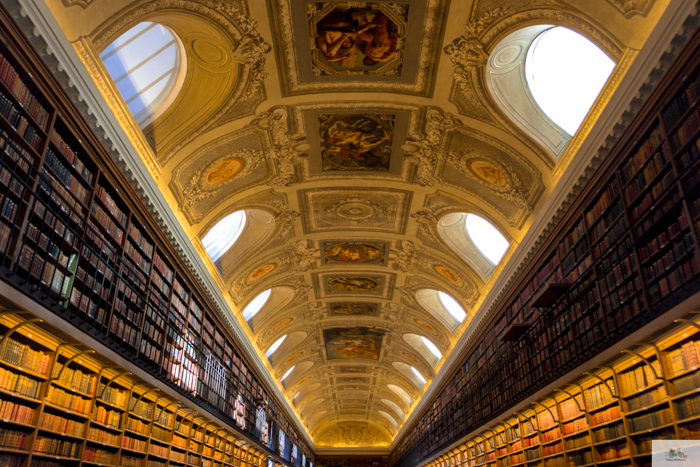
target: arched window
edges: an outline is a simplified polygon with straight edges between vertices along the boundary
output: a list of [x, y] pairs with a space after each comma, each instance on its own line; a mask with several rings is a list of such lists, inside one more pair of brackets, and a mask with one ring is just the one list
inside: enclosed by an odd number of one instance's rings
[[402, 388], [396, 385], [392, 384], [388, 384], [387, 387], [406, 403], [409, 407], [412, 405], [413, 401], [412, 399], [406, 391]]
[[570, 29], [548, 25], [533, 25], [515, 31], [499, 42], [491, 52], [485, 71], [487, 87], [499, 108], [512, 119], [513, 123], [537, 142], [555, 159], [560, 157], [569, 141], [590, 109], [613, 69], [615, 64], [605, 53], [587, 39]]
[[467, 315], [463, 308], [456, 300], [446, 293], [433, 289], [421, 289], [416, 294], [416, 298], [419, 304], [423, 307], [442, 323], [449, 331], [454, 333], [462, 322], [466, 319]]
[[586, 38], [571, 30], [563, 27], [555, 27], [543, 32], [532, 42], [525, 60], [527, 81], [531, 92], [537, 103], [547, 116], [571, 136], [575, 133], [605, 84], [615, 65], [613, 61], [601, 50]]
[[202, 240], [203, 245], [213, 262], [218, 261], [223, 255], [227, 251], [232, 247], [240, 235], [245, 225], [246, 219], [245, 211], [240, 210], [233, 213], [225, 217], [209, 230]]
[[284, 335], [272, 344], [268, 350], [265, 354], [265, 355], [268, 359], [280, 346], [284, 341], [288, 335]]
[[497, 265], [510, 245], [502, 234], [490, 223], [481, 217], [474, 214], [467, 214], [465, 224], [468, 235], [479, 250], [493, 265]]
[[382, 399], [382, 402], [388, 406], [398, 415], [401, 420], [405, 417], [405, 413], [401, 409], [396, 403], [388, 399]]
[[417, 378], [424, 384], [426, 383], [426, 381], [422, 374], [414, 367], [412, 365], [410, 368]]
[[380, 410], [380, 411], [377, 412], [382, 415], [384, 417], [396, 428], [398, 428], [398, 424], [396, 420], [388, 413]]
[[250, 302], [243, 311], [243, 316], [246, 321], [250, 320], [255, 314], [257, 314], [267, 301], [271, 293], [271, 288], [261, 293]]
[[441, 352], [434, 343], [425, 337], [410, 333], [404, 335], [404, 340], [421, 354], [427, 362], [434, 366], [443, 357]]
[[420, 372], [412, 366], [402, 362], [393, 362], [392, 366], [401, 372], [410, 381], [420, 390], [425, 384], [426, 380]]
[[171, 104], [181, 87], [184, 75], [181, 64], [183, 60], [182, 47], [179, 41], [169, 28], [156, 23], [144, 22], [138, 24], [118, 38], [99, 55], [107, 70], [114, 81], [121, 95], [139, 125], [142, 129], [161, 114]]
[[293, 366], [287, 370], [280, 380], [280, 382], [282, 382], [292, 373], [295, 368], [295, 366]]

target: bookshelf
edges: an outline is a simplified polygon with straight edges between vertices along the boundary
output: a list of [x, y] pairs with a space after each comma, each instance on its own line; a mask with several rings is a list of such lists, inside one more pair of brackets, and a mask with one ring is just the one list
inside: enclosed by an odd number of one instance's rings
[[[485, 323], [446, 384], [392, 453], [391, 462], [398, 467], [415, 464], [458, 438], [485, 424], [551, 382], [700, 290], [700, 138], [698, 91], [700, 87], [700, 36], [696, 33], [657, 88], [649, 102], [609, 154], [532, 261], [498, 303], [491, 319]], [[608, 443], [589, 451], [595, 462], [613, 463], [620, 455], [631, 456], [649, 446], [648, 436], [630, 431], [651, 422], [668, 420], [674, 410], [691, 410], [697, 400], [692, 395], [640, 413], [625, 422], [625, 443]], [[674, 391], [663, 383], [648, 386], [647, 365], [639, 363], [621, 375], [646, 390], [631, 397], [620, 394], [621, 410], [644, 405]], [[527, 454], [534, 458], [539, 452], [523, 445], [524, 452], [509, 456], [509, 462], [528, 463]], [[610, 406], [593, 412], [604, 418], [615, 412], [613, 400]], [[698, 387], [693, 372], [681, 387]], [[541, 459], [556, 467], [560, 459], [546, 456], [543, 449]], [[587, 420], [591, 437], [599, 431]], [[564, 438], [564, 444], [578, 442], [575, 436]], [[659, 365], [659, 358], [650, 358], [650, 365]], [[560, 429], [573, 429], [568, 421]], [[605, 430], [618, 429], [613, 422]], [[584, 449], [579, 457], [589, 459]]]
[[160, 390], [126, 372], [103, 357], [94, 354], [75, 341], [47, 325], [36, 323], [27, 312], [0, 316], [0, 334], [15, 328], [0, 345], [0, 451], [0, 462], [4, 465], [21, 467], [108, 466], [144, 467], [158, 465], [166, 466], [261, 467], [268, 457], [253, 447], [245, 445], [231, 428], [216, 425], [204, 415], [187, 408], [179, 401], [163, 395]]
[[685, 318], [695, 325], [682, 320], [656, 332], [652, 337], [630, 347], [618, 357], [605, 362], [588, 373], [582, 375], [463, 443], [449, 455], [443, 456], [425, 466], [485, 467], [492, 463], [481, 453], [488, 453], [491, 438], [495, 440], [497, 466], [592, 467], [604, 466], [621, 467], [639, 467], [651, 465], [651, 439], [698, 439], [700, 423], [700, 384], [691, 383], [700, 369], [700, 315], [693, 313]]
[[[212, 306], [207, 297], [111, 159], [34, 51], [4, 7], [0, 7], [0, 150], [0, 267], [3, 279], [161, 380], [251, 437], [259, 436], [255, 428], [256, 400], [262, 400], [272, 433], [264, 433], [273, 443], [260, 443], [261, 448], [275, 453], [279, 430], [309, 458], [312, 454], [235, 340], [231, 331]], [[117, 418], [123, 424], [132, 421], [111, 398], [128, 396], [126, 389], [95, 374], [97, 384], [92, 393], [70, 393], [71, 414], [84, 414], [82, 405], [90, 400], [87, 417], [95, 410], [108, 427]], [[54, 381], [43, 388], [58, 400], [68, 400], [65, 387]], [[101, 450], [89, 450], [95, 464], [111, 457]], [[107, 385], [104, 398], [94, 399], [101, 385]], [[151, 432], [157, 425], [151, 424], [144, 428]], [[78, 371], [72, 361], [68, 369]]]

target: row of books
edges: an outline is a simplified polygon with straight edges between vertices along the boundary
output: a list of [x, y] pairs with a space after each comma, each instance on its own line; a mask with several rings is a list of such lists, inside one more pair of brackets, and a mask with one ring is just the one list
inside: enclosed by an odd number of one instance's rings
[[589, 448], [588, 450], [577, 451], [569, 455], [570, 460], [574, 467], [577, 467], [586, 465], [593, 464], [593, 456], [592, 452]]
[[95, 464], [103, 464], [110, 465], [114, 463], [116, 459], [116, 453], [110, 452], [104, 449], [94, 447], [90, 446], [86, 446], [83, 452], [83, 460]]
[[114, 200], [111, 195], [107, 192], [103, 186], [99, 185], [96, 190], [96, 195], [104, 204], [107, 209], [117, 220], [122, 226], [126, 227], [127, 222], [128, 218], [126, 214], [119, 208]]
[[22, 115], [20, 108], [14, 105], [13, 101], [0, 91], [0, 112], [7, 120], [17, 133], [23, 137], [36, 151], [40, 150], [42, 138], [37, 132], [35, 127], [31, 124], [27, 118]]
[[100, 206], [95, 201], [90, 211], [97, 221], [109, 234], [116, 242], [117, 244], [121, 245], [124, 237], [124, 232]]
[[52, 404], [83, 414], [88, 414], [90, 409], [91, 399], [87, 399], [75, 394], [72, 394], [60, 388], [53, 386], [49, 386], [48, 394], [46, 400]]
[[591, 228], [592, 238], [592, 242], [597, 242], [617, 220], [620, 215], [624, 213], [624, 206], [621, 200], [618, 200], [608, 212], [602, 216], [595, 225]]
[[[151, 288], [162, 292], [166, 297], [170, 298], [170, 291], [171, 291], [170, 287], [160, 275], [156, 274], [155, 270], [152, 270], [151, 275]], [[164, 302], [163, 307], [166, 306]]]
[[133, 451], [142, 452], [146, 452], [147, 442], [148, 441], [139, 439], [128, 437], [130, 436], [124, 436], [122, 440], [122, 448], [128, 449]]
[[564, 434], [567, 435], [580, 431], [584, 430], [588, 428], [588, 423], [585, 417], [581, 417], [570, 422], [564, 423], [562, 426]]
[[28, 424], [32, 423], [35, 411], [30, 407], [5, 400], [1, 400], [0, 403], [0, 419], [5, 420], [11, 420], [19, 423]]
[[20, 456], [16, 455], [6, 454], [0, 454], [0, 465], [7, 467], [21, 467], [24, 458]]
[[630, 181], [646, 162], [655, 152], [656, 148], [662, 143], [664, 138], [660, 127], [657, 126], [650, 134], [648, 138], [642, 143], [637, 151], [620, 169], [620, 173], [622, 180], [625, 185]]
[[600, 456], [601, 460], [607, 460], [629, 456], [630, 452], [627, 443], [623, 442], [618, 444], [602, 446], [597, 448], [598, 452]]
[[150, 242], [147, 239], [139, 229], [134, 225], [132, 223], [129, 227], [128, 235], [141, 249], [148, 258], [151, 259], [153, 255], [154, 245]]
[[601, 442], [606, 440], [615, 439], [625, 435], [626, 433], [624, 425], [622, 421], [620, 422], [605, 426], [601, 428], [594, 430], [594, 434], [596, 442]]
[[591, 438], [587, 432], [578, 436], [570, 437], [564, 440], [566, 449], [571, 450], [578, 447], [587, 446], [591, 444]]
[[676, 401], [676, 408], [678, 413], [679, 419], [683, 420], [689, 418], [700, 415], [700, 395], [696, 394]]
[[94, 441], [111, 445], [118, 445], [120, 435], [95, 427], [88, 427], [87, 438]]
[[157, 270], [161, 273], [168, 283], [172, 284], [174, 276], [173, 270], [169, 268], [165, 262], [161, 258], [157, 253], [154, 258], [154, 265]]
[[659, 360], [654, 360], [651, 367], [645, 364], [638, 367], [631, 371], [624, 372], [619, 375], [619, 382], [621, 386], [620, 394], [624, 397], [630, 396], [635, 394], [641, 390], [660, 381], [655, 375], [662, 375], [661, 366]]
[[674, 375], [700, 366], [700, 341], [689, 341], [676, 350], [669, 352], [668, 356], [668, 360], [671, 370]]
[[676, 97], [667, 107], [663, 112], [662, 117], [665, 127], [669, 130], [673, 128], [680, 120], [690, 108], [698, 100], [698, 92], [700, 88], [700, 76], [697, 76], [694, 80], [689, 83], [685, 91]]
[[96, 405], [92, 413], [92, 419], [97, 422], [105, 425], [113, 427], [117, 429], [121, 429], [122, 419], [121, 413], [115, 410], [109, 410], [102, 406]]
[[134, 246], [129, 242], [127, 242], [124, 248], [124, 253], [139, 267], [147, 274], [149, 274], [151, 270], [151, 266], [150, 262], [146, 260]]
[[36, 98], [23, 81], [16, 70], [12, 65], [4, 56], [0, 55], [0, 79], [11, 92], [22, 106], [32, 117], [42, 128], [48, 119], [48, 112], [40, 102]]
[[41, 385], [40, 381], [35, 380], [27, 376], [18, 374], [10, 370], [4, 368], [0, 368], [0, 388], [6, 391], [35, 399], [38, 398]]
[[53, 378], [58, 378], [57, 381], [62, 384], [75, 390], [88, 394], [93, 394], [97, 380], [95, 373], [85, 373], [81, 370], [62, 367], [58, 365], [54, 365], [53, 372]]
[[16, 167], [26, 174], [29, 172], [29, 166], [34, 164], [35, 158], [27, 150], [16, 144], [5, 130], [0, 130], [0, 145], [2, 145], [2, 154], [6, 155], [11, 160], [16, 164]]
[[700, 373], [693, 373], [675, 380], [672, 383], [676, 394], [682, 394], [696, 389], [700, 387]]
[[5, 448], [20, 450], [27, 450], [27, 444], [29, 439], [30, 433], [25, 432], [7, 428], [0, 428], [0, 448], [4, 447]]
[[88, 185], [92, 185], [93, 174], [91, 170], [86, 167], [77, 155], [64, 140], [61, 135], [57, 133], [55, 129], [52, 129], [51, 134], [51, 140], [58, 151], [75, 170], [87, 181]]
[[[598, 200], [585, 215], [586, 222], [591, 227], [610, 205], [620, 192], [620, 187], [618, 179], [615, 177], [612, 181], [599, 196]], [[628, 187], [625, 191], [629, 189]]]
[[45, 165], [49, 167], [62, 183], [65, 187], [69, 189], [74, 198], [84, 205], [86, 204], [88, 192], [86, 187], [73, 174], [64, 164], [60, 158], [56, 155], [52, 149], [49, 149], [46, 154]]
[[[668, 159], [664, 156], [663, 152], [657, 152], [650, 160], [639, 175], [624, 189], [624, 200], [628, 206], [634, 203], [636, 199], [668, 164]], [[671, 172], [665, 176], [670, 178], [670, 182], [674, 181]]]
[[46, 430], [78, 437], [82, 436], [84, 425], [84, 423], [62, 417], [58, 415], [45, 412], [43, 412], [38, 426]]
[[114, 405], [122, 408], [126, 407], [126, 403], [129, 393], [128, 391], [122, 390], [112, 386], [105, 387], [101, 382], [98, 388], [98, 393], [102, 393], [101, 399], [106, 402], [110, 403]]
[[79, 453], [81, 442], [38, 435], [33, 444], [33, 451], [40, 453], [49, 454], [53, 456], [67, 457], [72, 458], [77, 458]]
[[555, 454], [559, 452], [563, 452], [563, 444], [560, 442], [552, 444], [543, 447], [543, 456], [547, 456]]
[[691, 146], [687, 151], [677, 158], [679, 169], [682, 173], [686, 171], [700, 159], [700, 138], [695, 144]]
[[185, 303], [189, 302], [189, 293], [176, 278], [174, 281], [173, 286], [174, 291], [178, 294], [178, 295]]
[[671, 412], [667, 409], [664, 409], [630, 418], [628, 420], [631, 433], [634, 433], [647, 430], [668, 424], [672, 422]]
[[688, 117], [680, 128], [669, 138], [672, 150], [675, 152], [679, 150], [684, 144], [694, 137], [697, 131], [700, 127], [700, 109], [697, 109]]
[[23, 344], [11, 338], [7, 338], [4, 344], [0, 349], [0, 359], [10, 364], [33, 371], [40, 374], [46, 374], [50, 362], [50, 358], [48, 354], [44, 352], [33, 350], [29, 345]]
[[591, 415], [591, 422], [593, 426], [599, 425], [616, 419], [620, 417], [621, 413], [619, 406], [614, 406], [600, 412], [595, 413]]
[[661, 400], [666, 397], [666, 392], [663, 386], [652, 391], [642, 392], [644, 393], [628, 398], [627, 401], [627, 410], [631, 412], [642, 408], [650, 406]]
[[61, 212], [70, 212], [71, 218], [76, 224], [80, 224], [78, 215], [82, 215], [82, 208], [78, 201], [73, 196], [73, 192], [66, 189], [62, 183], [56, 179], [47, 171], [46, 167], [42, 167], [42, 176], [39, 180], [38, 188], [44, 191]]

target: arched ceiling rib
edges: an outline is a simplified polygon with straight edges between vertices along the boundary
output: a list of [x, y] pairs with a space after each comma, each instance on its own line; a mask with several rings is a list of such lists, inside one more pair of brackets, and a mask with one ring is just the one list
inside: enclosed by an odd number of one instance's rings
[[[346, 11], [348, 3], [274, 0], [263, 2], [192, 0], [164, 2], [160, 8], [145, 0], [81, 1], [46, 0], [51, 10], [99, 85], [106, 75], [96, 57], [110, 42], [139, 21], [155, 21], [170, 27], [183, 43], [188, 75], [172, 108], [145, 129], [144, 161], [192, 241], [197, 243], [217, 221], [233, 211], [244, 210], [254, 218], [226, 262], [224, 274], [209, 261], [211, 272], [276, 381], [291, 367], [297, 368], [280, 387], [319, 449], [335, 445], [356, 448], [389, 445], [398, 431], [380, 412], [388, 413], [401, 427], [452, 349], [575, 152], [564, 150], [558, 162], [507, 118], [486, 91], [484, 67], [500, 40], [526, 24], [562, 24], [582, 33], [617, 60], [639, 48], [669, 1], [479, 0], [462, 1], [424, 0], [379, 1]], [[512, 246], [494, 270], [455, 236], [439, 231], [440, 219], [457, 219], [471, 212], [493, 223]], [[446, 292], [461, 304], [468, 316], [454, 330], [418, 301], [415, 293], [427, 288]], [[282, 293], [254, 316], [252, 328], [241, 315], [244, 307], [260, 293], [272, 287]], [[427, 337], [443, 353], [436, 365], [403, 338], [407, 334]], [[115, 99], [113, 86], [98, 86], [114, 105], [114, 114], [126, 130], [138, 128]], [[377, 22], [372, 29], [391, 44], [383, 49], [351, 24], [369, 19]], [[263, 356], [272, 343], [284, 335], [305, 337], [282, 344], [269, 361]], [[422, 388], [396, 367], [413, 366], [428, 380]], [[350, 32], [351, 41], [334, 43], [339, 31]], [[356, 61], [330, 56], [355, 51]], [[605, 102], [600, 101], [588, 115], [592, 122]], [[411, 404], [389, 386], [402, 388]]]

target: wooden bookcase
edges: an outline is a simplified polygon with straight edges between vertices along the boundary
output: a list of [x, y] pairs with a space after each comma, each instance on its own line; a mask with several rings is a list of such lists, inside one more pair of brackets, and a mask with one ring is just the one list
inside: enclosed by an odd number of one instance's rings
[[692, 314], [681, 321], [655, 333], [653, 337], [628, 348], [622, 355], [603, 364], [499, 423], [427, 466], [502, 467], [639, 467], [651, 465], [651, 439], [700, 439], [700, 315]]
[[[517, 281], [504, 296], [492, 318], [475, 339], [464, 360], [431, 405], [401, 441], [391, 457], [392, 466], [413, 465], [517, 404], [538, 390], [700, 290], [700, 61], [700, 36], [696, 33], [638, 117], [598, 169], [559, 225]], [[524, 460], [538, 454], [537, 449], [523, 447]], [[544, 460], [557, 459], [544, 454], [551, 446], [541, 445]]]
[[180, 401], [162, 395], [160, 391], [86, 349], [79, 343], [44, 324], [39, 324], [27, 313], [4, 313], [0, 318], [0, 332], [5, 336], [0, 345], [0, 465], [16, 467], [116, 466], [139, 467], [171, 466], [214, 467], [262, 467], [266, 459], [262, 452], [243, 444], [230, 427], [220, 427], [199, 413], [183, 407]]
[[[216, 313], [203, 292], [138, 198], [34, 51], [4, 8], [0, 5], [0, 190], [0, 270], [4, 279], [93, 336], [98, 337], [123, 356], [184, 393], [249, 436], [277, 440], [278, 429], [309, 458], [310, 451], [237, 344], [227, 324]], [[272, 421], [273, 433], [263, 435], [255, 431], [256, 401], [263, 400], [267, 420]], [[275, 443], [269, 443], [263, 448], [276, 451]]]

